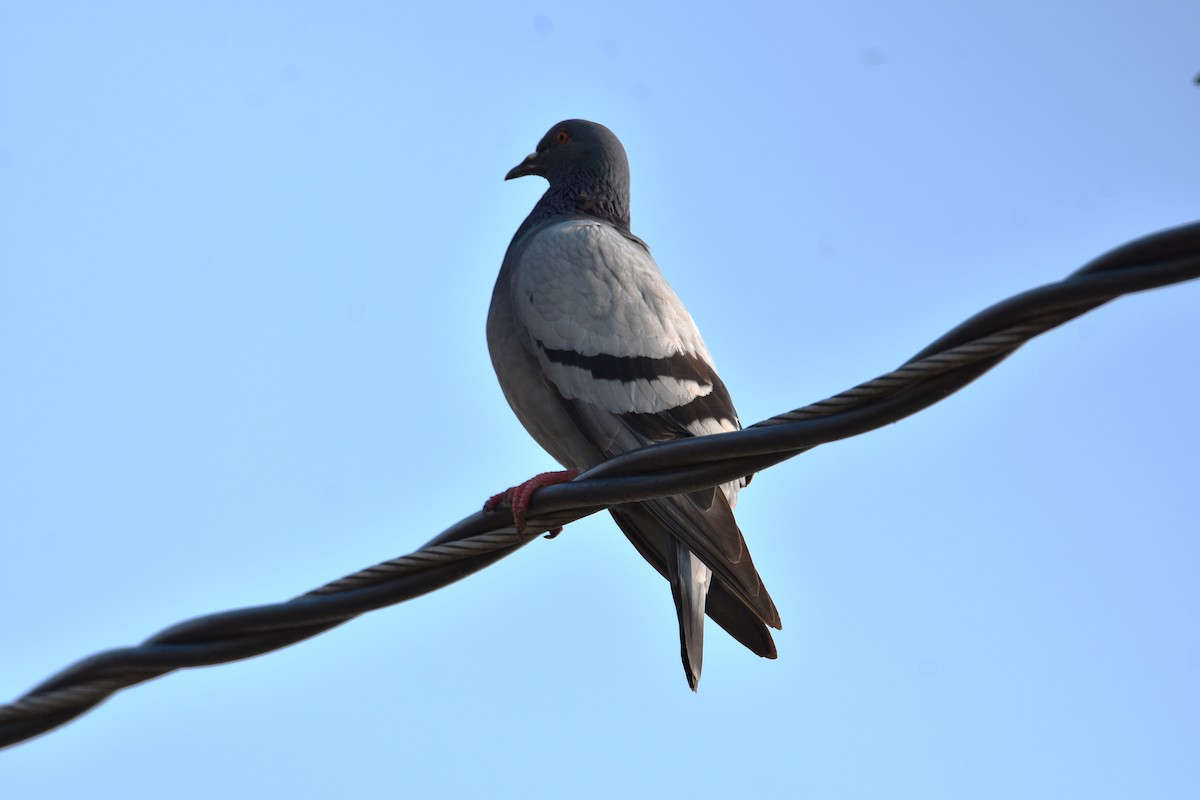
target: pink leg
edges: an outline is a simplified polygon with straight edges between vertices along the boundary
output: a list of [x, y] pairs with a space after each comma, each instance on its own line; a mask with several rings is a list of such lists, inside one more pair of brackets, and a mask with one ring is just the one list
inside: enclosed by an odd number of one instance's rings
[[[568, 470], [547, 472], [539, 474], [520, 484], [493, 496], [484, 505], [484, 511], [493, 511], [505, 500], [509, 501], [517, 531], [523, 533], [526, 529], [526, 517], [533, 492], [539, 488], [569, 482], [579, 475], [578, 470]], [[548, 532], [549, 539], [561, 532], [561, 527]]]

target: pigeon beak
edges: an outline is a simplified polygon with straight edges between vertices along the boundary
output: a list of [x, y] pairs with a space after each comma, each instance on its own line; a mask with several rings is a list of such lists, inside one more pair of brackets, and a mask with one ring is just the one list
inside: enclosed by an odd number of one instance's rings
[[526, 157], [521, 163], [509, 171], [505, 176], [505, 180], [531, 175], [540, 175], [540, 166], [537, 160], [538, 154], [535, 152]]

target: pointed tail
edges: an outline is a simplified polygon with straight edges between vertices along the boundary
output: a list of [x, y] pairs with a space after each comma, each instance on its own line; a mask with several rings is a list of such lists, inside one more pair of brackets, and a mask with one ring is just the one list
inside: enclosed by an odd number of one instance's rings
[[712, 572], [683, 543], [676, 540], [667, 545], [668, 578], [677, 610], [680, 635], [682, 661], [690, 688], [696, 692], [702, 671], [705, 610], [706, 598], [711, 584]]

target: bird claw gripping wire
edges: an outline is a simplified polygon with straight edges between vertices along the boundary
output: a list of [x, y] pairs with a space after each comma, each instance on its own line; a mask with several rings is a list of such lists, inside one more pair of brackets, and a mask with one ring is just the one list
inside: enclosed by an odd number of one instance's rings
[[[486, 513], [494, 511], [506, 500], [511, 509], [515, 526], [518, 533], [526, 533], [526, 519], [530, 502], [533, 492], [540, 488], [570, 482], [578, 476], [578, 470], [569, 469], [561, 471], [553, 471], [541, 473], [518, 485], [492, 496], [485, 503], [483, 509]], [[563, 530], [560, 526], [550, 530], [544, 538], [553, 539]]]

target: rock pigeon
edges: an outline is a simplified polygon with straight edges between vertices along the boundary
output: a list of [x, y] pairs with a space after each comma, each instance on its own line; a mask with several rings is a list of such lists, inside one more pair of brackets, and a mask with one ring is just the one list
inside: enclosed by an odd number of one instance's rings
[[[568, 120], [551, 127], [533, 152], [507, 174], [505, 180], [532, 175], [545, 178], [550, 186], [512, 237], [494, 288], [487, 323], [487, 338], [493, 365], [507, 401], [532, 437], [569, 471], [544, 474], [509, 492], [519, 526], [532, 488], [563, 480], [616, 454], [657, 442], [739, 429], [738, 416], [694, 322], [650, 255], [648, 245], [630, 231], [630, 175], [625, 149], [608, 127], [582, 120]], [[719, 488], [610, 508], [610, 513], [632, 544], [670, 583], [678, 615], [682, 660], [689, 685], [694, 691], [701, 675], [705, 613], [755, 654], [774, 659], [777, 653], [768, 627], [781, 628], [780, 617], [755, 568], [732, 510], [748, 477]]]

